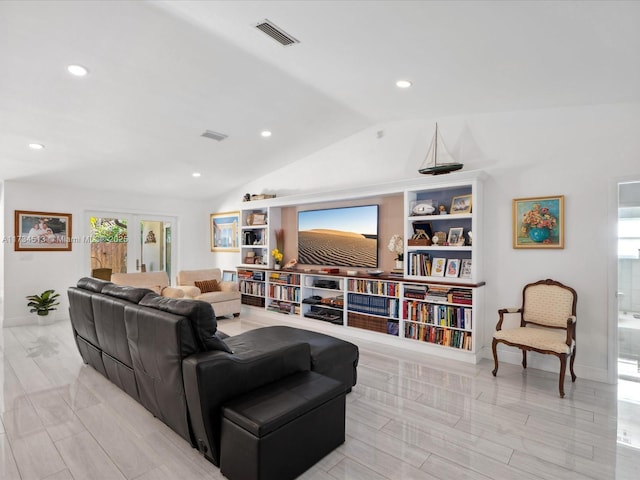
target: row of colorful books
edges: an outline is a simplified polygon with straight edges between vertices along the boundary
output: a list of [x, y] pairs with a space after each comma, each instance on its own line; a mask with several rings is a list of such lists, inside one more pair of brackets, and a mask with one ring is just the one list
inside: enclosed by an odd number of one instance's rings
[[405, 326], [405, 338], [408, 338], [455, 348], [467, 350], [472, 350], [472, 334], [469, 332], [420, 324], [407, 323]]
[[261, 296], [265, 296], [265, 287], [264, 283], [262, 283], [251, 281], [247, 281], [241, 280], [239, 283], [239, 288], [241, 293], [254, 295]]
[[400, 293], [400, 287], [398, 283], [394, 282], [388, 282], [379, 280], [349, 279], [348, 282], [348, 290], [353, 292], [399, 297]]
[[277, 272], [270, 272], [269, 277], [269, 283], [275, 283], [293, 285], [300, 285], [300, 275], [296, 274]]
[[472, 329], [473, 315], [473, 309], [468, 307], [451, 306], [427, 303], [410, 300], [405, 300], [403, 304], [403, 317], [409, 321], [470, 330]]
[[269, 284], [269, 297], [282, 300], [296, 302], [296, 303], [300, 302], [300, 288], [293, 286], [277, 285]]

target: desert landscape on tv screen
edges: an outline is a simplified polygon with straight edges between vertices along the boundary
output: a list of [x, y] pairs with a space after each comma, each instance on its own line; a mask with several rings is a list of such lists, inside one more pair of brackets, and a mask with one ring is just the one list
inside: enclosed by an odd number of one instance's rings
[[377, 240], [378, 208], [377, 204], [366, 206], [304, 211], [298, 213], [298, 264], [316, 265], [373, 268], [377, 268]]

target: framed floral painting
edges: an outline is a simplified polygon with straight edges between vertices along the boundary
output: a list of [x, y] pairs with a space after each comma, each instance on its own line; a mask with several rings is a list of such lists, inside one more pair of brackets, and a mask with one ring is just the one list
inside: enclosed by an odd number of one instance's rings
[[240, 226], [239, 224], [240, 212], [233, 212], [215, 213], [210, 215], [211, 245], [211, 251], [239, 251], [239, 234]]
[[564, 248], [564, 195], [556, 196], [521, 198], [513, 200], [513, 248], [553, 248], [560, 249]]

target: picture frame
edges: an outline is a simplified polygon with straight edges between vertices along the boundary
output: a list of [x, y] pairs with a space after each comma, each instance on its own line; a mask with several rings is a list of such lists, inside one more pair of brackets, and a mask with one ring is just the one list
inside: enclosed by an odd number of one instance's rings
[[257, 226], [266, 225], [266, 213], [252, 213], [247, 216], [247, 225], [253, 226]]
[[472, 210], [472, 194], [465, 195], [455, 196], [452, 199], [450, 210], [450, 214], [470, 214]]
[[211, 251], [224, 251], [235, 252], [239, 251], [240, 239], [239, 235], [240, 229], [240, 212], [237, 211], [233, 212], [226, 212], [210, 214], [210, 229]]
[[460, 278], [471, 278], [472, 276], [472, 260], [470, 259], [462, 259], [460, 265]]
[[439, 257], [433, 259], [432, 263], [431, 276], [441, 277], [445, 276], [446, 265], [448, 259]]
[[463, 230], [464, 231], [463, 227], [453, 227], [449, 229], [447, 240], [447, 244], [454, 246], [463, 246], [465, 242], [463, 234]]
[[517, 198], [512, 200], [513, 222], [513, 249], [564, 249], [564, 195], [537, 197]]
[[14, 251], [72, 251], [72, 214], [68, 213], [62, 213], [16, 210], [14, 216]]
[[460, 268], [460, 259], [454, 258], [450, 258], [452, 259], [448, 259], [447, 263], [445, 276], [447, 277], [451, 277], [456, 278], [459, 276]]

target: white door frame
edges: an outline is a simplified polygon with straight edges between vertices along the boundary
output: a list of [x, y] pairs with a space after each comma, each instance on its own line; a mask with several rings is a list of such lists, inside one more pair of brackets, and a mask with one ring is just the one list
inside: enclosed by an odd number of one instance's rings
[[623, 183], [640, 182], [640, 175], [613, 178], [610, 183], [608, 200], [609, 222], [607, 250], [608, 268], [608, 291], [607, 300], [608, 322], [608, 382], [616, 385], [618, 378], [618, 293], [618, 232], [619, 184]]

